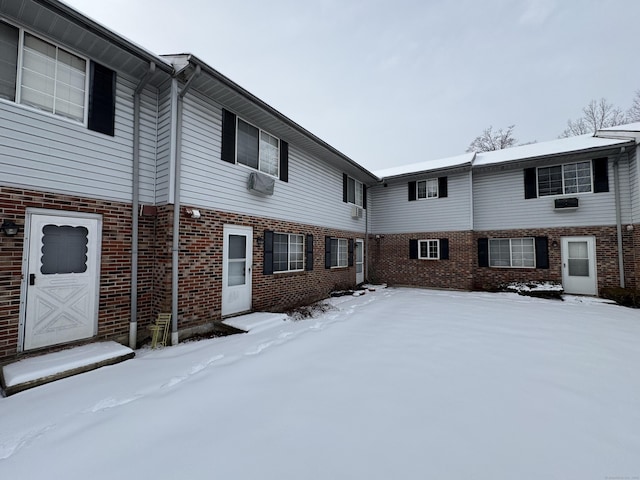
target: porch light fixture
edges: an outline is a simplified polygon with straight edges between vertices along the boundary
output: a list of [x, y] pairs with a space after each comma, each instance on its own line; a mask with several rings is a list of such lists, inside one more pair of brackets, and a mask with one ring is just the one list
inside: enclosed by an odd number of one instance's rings
[[13, 221], [9, 220], [4, 220], [3, 224], [0, 227], [5, 234], [6, 236], [11, 237], [16, 236], [19, 230], [19, 226], [14, 223]]

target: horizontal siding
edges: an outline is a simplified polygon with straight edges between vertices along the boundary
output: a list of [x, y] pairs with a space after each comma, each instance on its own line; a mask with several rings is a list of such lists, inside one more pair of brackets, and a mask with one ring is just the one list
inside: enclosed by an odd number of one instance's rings
[[630, 153], [629, 164], [629, 176], [630, 190], [632, 193], [631, 201], [632, 215], [632, 222], [636, 224], [640, 223], [640, 169], [638, 163], [639, 160], [638, 155], [638, 147]]
[[221, 107], [203, 97], [190, 94], [185, 97], [183, 123], [181, 180], [181, 202], [186, 205], [265, 217], [353, 231], [365, 231], [365, 219], [351, 219], [351, 206], [342, 201], [342, 173], [318, 159], [310, 156], [292, 144], [289, 145], [289, 182], [276, 181], [274, 196], [263, 196], [250, 193], [246, 188], [248, 176], [253, 169], [221, 161]]
[[[132, 157], [133, 138], [132, 134], [133, 116], [133, 85], [119, 77], [117, 83], [115, 137], [91, 131], [84, 126], [10, 102], [0, 101], [0, 170], [3, 174], [0, 182], [9, 185], [97, 198], [131, 201]], [[153, 141], [146, 134], [145, 142]]]
[[[568, 195], [579, 199], [579, 208], [575, 210], [554, 210], [555, 195], [532, 199], [524, 199], [524, 172], [522, 168], [514, 168], [507, 170], [473, 171], [474, 218], [474, 230], [486, 230], [549, 227], [562, 227], [612, 225], [616, 223], [613, 166], [613, 158], [609, 160], [609, 192]], [[620, 184], [622, 221], [626, 223], [630, 220], [631, 208], [631, 199], [629, 185], [629, 162], [624, 158], [620, 165]]]
[[156, 193], [155, 202], [158, 204], [169, 204], [171, 174], [170, 172], [171, 152], [171, 93], [170, 82], [169, 82], [159, 89], [158, 98], [157, 143], [156, 184]]
[[141, 95], [140, 110], [140, 166], [139, 173], [140, 191], [139, 198], [141, 203], [151, 204], [155, 204], [156, 188], [156, 156], [157, 134], [158, 102], [157, 88], [145, 88]]
[[393, 233], [459, 231], [470, 230], [471, 204], [469, 171], [448, 176], [448, 196], [443, 198], [408, 201], [408, 181], [388, 183], [386, 188], [381, 185], [371, 188], [371, 214], [372, 218], [370, 232], [378, 234]]

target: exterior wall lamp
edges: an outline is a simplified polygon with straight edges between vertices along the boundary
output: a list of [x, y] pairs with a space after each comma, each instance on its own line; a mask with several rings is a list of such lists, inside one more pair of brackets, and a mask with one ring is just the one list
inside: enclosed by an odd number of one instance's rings
[[0, 227], [0, 228], [4, 233], [6, 236], [11, 237], [16, 236], [19, 230], [19, 226], [14, 223], [13, 221], [9, 220], [4, 220], [3, 224]]

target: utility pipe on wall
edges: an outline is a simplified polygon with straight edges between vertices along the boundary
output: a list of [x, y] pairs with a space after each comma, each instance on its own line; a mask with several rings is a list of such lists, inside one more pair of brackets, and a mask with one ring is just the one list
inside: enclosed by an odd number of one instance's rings
[[178, 279], [179, 257], [179, 243], [180, 211], [181, 207], [180, 203], [181, 161], [182, 136], [183, 104], [184, 98], [191, 86], [193, 81], [201, 73], [201, 68], [198, 64], [194, 71], [178, 94], [177, 99], [177, 111], [176, 128], [177, 132], [176, 143], [174, 186], [173, 234], [172, 245], [172, 321], [171, 344], [178, 345]]
[[155, 72], [156, 64], [151, 62], [148, 70], [134, 91], [133, 99], [134, 103], [133, 146], [132, 199], [132, 236], [131, 243], [132, 247], [131, 262], [131, 288], [130, 317], [129, 344], [130, 348], [135, 349], [137, 342], [137, 306], [138, 300], [137, 296], [138, 282], [138, 259], [139, 255], [138, 246], [139, 234], [138, 230], [139, 226], [139, 180], [140, 158], [140, 97], [143, 90]]
[[625, 147], [621, 147], [620, 153], [618, 155], [613, 164], [615, 196], [616, 222], [617, 234], [618, 256], [620, 287], [625, 289], [624, 260], [622, 231], [621, 218], [621, 203], [619, 187], [619, 160], [625, 151]]

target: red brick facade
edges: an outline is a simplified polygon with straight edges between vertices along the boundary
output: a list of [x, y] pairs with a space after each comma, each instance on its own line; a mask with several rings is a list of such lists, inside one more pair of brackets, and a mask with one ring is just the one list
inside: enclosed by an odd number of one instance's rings
[[[616, 226], [608, 227], [577, 227], [466, 232], [438, 232], [399, 234], [370, 235], [370, 260], [369, 271], [372, 279], [395, 285], [405, 285], [438, 288], [494, 290], [502, 283], [517, 281], [548, 281], [562, 282], [561, 258], [561, 238], [572, 236], [594, 236], [596, 240], [596, 258], [598, 289], [620, 285]], [[494, 268], [478, 266], [478, 238], [515, 238], [547, 236], [549, 252], [549, 268]], [[632, 230], [622, 227], [625, 272], [625, 286], [637, 289], [640, 272], [640, 235], [637, 224]], [[414, 239], [434, 239], [449, 238], [449, 260], [418, 260], [409, 258], [409, 240]]]
[[[280, 311], [325, 298], [332, 289], [350, 287], [355, 284], [355, 267], [324, 269], [324, 250], [325, 236], [355, 239], [365, 237], [356, 233], [201, 209], [201, 218], [193, 219], [185, 215], [181, 217], [179, 260], [179, 330], [206, 325], [221, 318], [223, 228], [225, 224], [253, 227], [253, 288], [252, 309]], [[131, 206], [123, 203], [0, 187], [0, 220], [12, 220], [21, 227], [17, 237], [0, 236], [0, 360], [16, 357], [18, 346], [24, 226], [27, 207], [97, 214], [102, 215], [102, 240], [98, 331], [96, 339], [115, 339], [124, 343], [128, 342], [131, 298]], [[160, 311], [171, 311], [171, 278], [173, 205], [159, 207], [155, 217], [139, 217], [138, 270], [138, 340], [145, 340], [148, 325]], [[262, 275], [263, 250], [258, 241], [266, 229], [284, 233], [311, 234], [314, 239], [314, 265], [312, 271]]]

